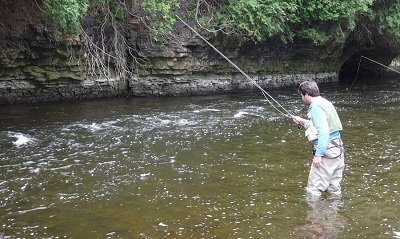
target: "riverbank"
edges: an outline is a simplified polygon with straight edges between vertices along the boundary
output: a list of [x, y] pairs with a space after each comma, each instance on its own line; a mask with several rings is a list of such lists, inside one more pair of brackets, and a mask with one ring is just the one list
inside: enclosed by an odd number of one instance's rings
[[[122, 97], [156, 97], [179, 96], [192, 96], [211, 95], [252, 91], [258, 90], [251, 82], [241, 75], [216, 75], [185, 76], [160, 78], [154, 77], [138, 77], [125, 80], [121, 79], [98, 79], [79, 81], [55, 81], [39, 82], [40, 84], [34, 80], [4, 80], [0, 81], [0, 104], [10, 104], [33, 103], [61, 101], [76, 101], [80, 100]], [[337, 81], [337, 74], [333, 72], [328, 73], [306, 74], [276, 75], [251, 76], [255, 82], [265, 89], [284, 87], [298, 84], [300, 82], [311, 79], [321, 82], [330, 82]]]
[[[115, 48], [109, 51], [96, 41], [90, 19], [84, 20], [82, 24], [84, 31], [79, 35], [60, 36], [54, 27], [42, 21], [38, 5], [33, 3], [19, 4], [18, 1], [4, 7], [1, 12], [8, 17], [0, 29], [0, 100], [0, 104], [19, 104], [62, 101], [77, 101], [81, 100], [122, 97], [153, 97], [213, 95], [258, 90], [228, 62], [197, 36], [181, 23], [177, 22], [170, 36], [162, 41], [156, 42], [150, 32], [131, 27], [120, 33], [119, 38], [115, 38], [115, 34], [103, 35], [104, 39], [114, 43]], [[262, 87], [266, 89], [294, 85], [306, 79], [313, 79], [319, 81], [338, 81], [338, 73], [342, 62], [340, 57], [345, 38], [338, 39], [328, 45], [318, 46], [309, 41], [299, 40], [287, 43], [272, 38], [262, 43], [248, 42], [240, 42], [228, 36], [202, 33], [213, 45], [236, 64]], [[31, 24], [21, 20], [29, 16]]]

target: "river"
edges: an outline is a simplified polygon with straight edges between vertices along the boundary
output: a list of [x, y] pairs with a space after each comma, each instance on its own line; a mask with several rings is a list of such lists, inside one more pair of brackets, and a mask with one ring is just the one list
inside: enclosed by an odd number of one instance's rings
[[[304, 192], [311, 160], [310, 147], [303, 134], [291, 121], [272, 108], [259, 92], [217, 96], [166, 98], [128, 98], [52, 104], [0, 106], [0, 238], [224, 238], [400, 238], [400, 116], [400, 78], [368, 81], [359, 80], [348, 93], [348, 86], [335, 83], [320, 85], [322, 95], [335, 104], [344, 126], [343, 137], [346, 147], [346, 168], [342, 185], [343, 197], [339, 200], [324, 199], [311, 204], [305, 199]], [[294, 87], [267, 91], [291, 113], [304, 116], [307, 111]]]

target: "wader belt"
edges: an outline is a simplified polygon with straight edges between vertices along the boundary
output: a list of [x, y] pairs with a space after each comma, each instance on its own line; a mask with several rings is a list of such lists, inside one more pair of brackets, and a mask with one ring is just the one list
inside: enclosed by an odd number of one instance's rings
[[[332, 140], [330, 141], [334, 146], [339, 148], [340, 150], [340, 154], [336, 157], [335, 158], [339, 157], [341, 155], [345, 152], [345, 150], [343, 146], [342, 140], [340, 138], [338, 139]], [[316, 152], [316, 149], [315, 149], [313, 144], [312, 153], [314, 156]], [[335, 141], [338, 140], [339, 140], [340, 144]]]

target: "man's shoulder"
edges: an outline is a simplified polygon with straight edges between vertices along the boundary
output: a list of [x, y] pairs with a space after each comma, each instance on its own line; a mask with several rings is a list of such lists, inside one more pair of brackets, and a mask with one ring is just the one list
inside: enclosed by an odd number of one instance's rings
[[316, 97], [315, 103], [319, 105], [333, 105], [332, 102], [325, 98], [321, 96], [317, 96], [319, 97]]

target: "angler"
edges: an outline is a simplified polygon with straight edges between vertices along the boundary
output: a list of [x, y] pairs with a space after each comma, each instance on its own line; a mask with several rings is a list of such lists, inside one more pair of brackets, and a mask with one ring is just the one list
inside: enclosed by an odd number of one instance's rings
[[344, 150], [343, 143], [341, 139], [342, 124], [335, 108], [331, 102], [320, 96], [318, 85], [315, 81], [305, 81], [299, 85], [298, 91], [304, 104], [309, 105], [308, 120], [297, 116], [291, 116], [294, 122], [303, 126], [306, 130], [306, 136], [313, 144], [313, 159], [310, 170], [306, 190], [311, 199], [316, 199], [320, 197], [322, 192], [326, 191], [336, 197], [341, 195], [341, 188], [340, 184], [342, 180], [345, 166], [344, 159]]

